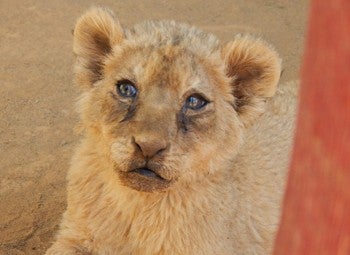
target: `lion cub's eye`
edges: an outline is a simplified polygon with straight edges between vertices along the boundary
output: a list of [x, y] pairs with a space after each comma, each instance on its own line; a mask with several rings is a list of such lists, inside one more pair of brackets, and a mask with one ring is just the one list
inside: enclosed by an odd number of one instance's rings
[[195, 94], [188, 97], [185, 103], [185, 107], [192, 110], [198, 110], [204, 107], [208, 102], [207, 100], [206, 100], [201, 96], [197, 94]]
[[137, 93], [137, 89], [136, 88], [132, 82], [128, 80], [120, 80], [122, 81], [118, 81], [116, 87], [117, 85], [117, 90], [118, 92], [122, 97], [131, 98], [135, 97]]

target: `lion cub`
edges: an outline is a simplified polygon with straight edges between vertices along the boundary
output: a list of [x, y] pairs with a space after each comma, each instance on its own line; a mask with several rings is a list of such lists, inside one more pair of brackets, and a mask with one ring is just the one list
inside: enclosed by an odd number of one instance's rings
[[[137, 25], [130, 29], [123, 28], [110, 10], [94, 7], [79, 19], [74, 30], [74, 51], [76, 55], [75, 74], [76, 82], [83, 90], [78, 106], [84, 131], [84, 137], [73, 159], [68, 175], [68, 204], [56, 241], [46, 254], [137, 255], [166, 254], [198, 255], [203, 254], [266, 254], [271, 251], [273, 240], [277, 225], [284, 177], [292, 133], [295, 96], [288, 92], [280, 93], [272, 103], [266, 100], [275, 94], [280, 74], [280, 60], [276, 52], [264, 41], [247, 36], [236, 36], [233, 41], [222, 46], [214, 36], [183, 24], [165, 21], [150, 21]], [[258, 119], [267, 107], [269, 112]]]

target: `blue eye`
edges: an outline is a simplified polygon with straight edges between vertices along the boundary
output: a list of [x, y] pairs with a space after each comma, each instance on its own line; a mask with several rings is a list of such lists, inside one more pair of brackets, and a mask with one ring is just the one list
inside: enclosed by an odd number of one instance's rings
[[119, 95], [121, 95], [123, 97], [130, 98], [134, 98], [137, 94], [137, 90], [136, 88], [132, 82], [128, 80], [122, 80], [117, 82], [117, 88]]
[[201, 96], [197, 94], [194, 94], [187, 98], [187, 99], [185, 103], [186, 108], [193, 110], [198, 110], [204, 107], [208, 102], [207, 100], [206, 100]]

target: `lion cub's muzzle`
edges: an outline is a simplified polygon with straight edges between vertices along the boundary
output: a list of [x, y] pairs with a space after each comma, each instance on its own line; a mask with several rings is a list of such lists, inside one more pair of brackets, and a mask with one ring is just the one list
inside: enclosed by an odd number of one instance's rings
[[164, 171], [160, 160], [168, 149], [169, 145], [167, 141], [158, 137], [143, 136], [142, 138], [138, 137], [132, 137], [132, 143], [135, 148], [135, 159], [130, 164], [128, 171], [120, 173], [120, 177], [124, 184], [136, 190], [141, 191], [147, 192], [160, 191], [165, 190], [171, 184], [172, 180], [167, 175]]

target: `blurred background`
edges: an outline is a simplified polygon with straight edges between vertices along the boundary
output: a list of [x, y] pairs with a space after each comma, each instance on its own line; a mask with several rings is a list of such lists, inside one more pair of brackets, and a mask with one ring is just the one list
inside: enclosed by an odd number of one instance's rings
[[73, 131], [74, 126], [77, 121], [77, 115], [74, 110], [74, 104], [79, 92], [72, 82], [72, 67], [74, 59], [72, 52], [72, 30], [77, 18], [92, 5], [106, 6], [114, 10], [123, 25], [129, 26], [147, 19], [171, 19], [192, 24], [215, 34], [224, 42], [231, 40], [236, 33], [248, 33], [260, 36], [274, 45], [282, 57], [284, 70], [281, 80], [281, 86], [288, 81], [297, 80], [299, 76], [299, 71], [305, 36], [305, 28], [308, 11], [308, 1], [304, 0], [261, 0], [173, 1], [166, 0], [160, 1], [125, 0], [115, 1], [83, 1], [4, 0], [0, 2], [0, 180], [0, 255], [25, 254], [43, 254], [52, 240], [65, 207], [65, 178], [69, 163], [77, 138]]

